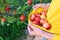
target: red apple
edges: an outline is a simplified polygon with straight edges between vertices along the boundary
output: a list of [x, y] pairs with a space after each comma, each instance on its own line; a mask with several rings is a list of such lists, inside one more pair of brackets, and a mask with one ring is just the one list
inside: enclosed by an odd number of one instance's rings
[[32, 4], [32, 0], [28, 0], [28, 4], [31, 5]]
[[37, 17], [33, 14], [32, 13], [30, 20], [31, 18], [31, 21], [35, 20], [35, 17]]
[[42, 11], [41, 13], [42, 15], [46, 15], [47, 12], [46, 11]]
[[47, 20], [45, 19], [40, 19], [40, 23], [42, 24], [47, 22]]
[[1, 18], [1, 21], [5, 22], [6, 20], [6, 18]]
[[35, 21], [36, 21], [40, 22], [40, 17], [35, 17]]
[[43, 27], [47, 29], [47, 30], [51, 28], [51, 25], [49, 23], [45, 23], [44, 22]]
[[36, 21], [33, 21], [34, 24], [39, 25], [40, 25], [40, 22]]
[[10, 7], [7, 5], [5, 9], [8, 13], [10, 11]]
[[21, 21], [23, 21], [27, 18], [26, 17], [25, 15], [21, 15], [20, 18]]

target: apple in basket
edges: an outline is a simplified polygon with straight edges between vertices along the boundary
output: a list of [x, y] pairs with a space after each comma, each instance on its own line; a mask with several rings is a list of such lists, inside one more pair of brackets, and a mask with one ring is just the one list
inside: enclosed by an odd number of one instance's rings
[[47, 14], [47, 11], [43, 10], [42, 12], [38, 13], [33, 13], [30, 15], [30, 19], [32, 23], [42, 27], [48, 30], [51, 28], [51, 24], [48, 22], [46, 14]]

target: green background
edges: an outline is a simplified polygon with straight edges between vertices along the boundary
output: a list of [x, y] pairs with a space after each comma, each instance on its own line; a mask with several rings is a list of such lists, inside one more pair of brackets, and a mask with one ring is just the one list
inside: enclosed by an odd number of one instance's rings
[[[0, 22], [0, 40], [15, 40], [20, 37], [25, 36], [26, 36], [26, 32], [25, 31], [23, 31], [27, 29], [27, 25], [26, 25], [23, 23], [22, 22], [19, 18], [21, 14], [24, 14], [26, 16], [26, 20], [24, 22], [28, 24], [28, 14], [31, 12], [32, 8], [35, 4], [39, 4], [40, 2], [40, 0], [32, 0], [32, 4], [30, 5], [28, 5], [27, 1], [29, 0], [0, 0], [0, 19], [2, 18], [3, 17], [7, 19], [6, 22], [2, 22], [1, 19]], [[6, 7], [7, 2], [10, 6], [10, 11], [7, 13], [5, 9]], [[50, 0], [42, 0], [42, 3], [50, 3], [52, 1]], [[12, 13], [15, 9], [16, 14], [12, 14]]]

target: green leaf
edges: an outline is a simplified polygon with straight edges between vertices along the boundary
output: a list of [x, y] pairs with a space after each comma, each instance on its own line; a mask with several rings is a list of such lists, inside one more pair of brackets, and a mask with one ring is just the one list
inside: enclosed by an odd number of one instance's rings
[[1, 23], [1, 25], [4, 25], [5, 24], [2, 20]]
[[16, 0], [6, 0], [7, 3], [12, 3]]
[[13, 17], [8, 16], [7, 19], [7, 20], [9, 23], [13, 23], [16, 19]]
[[29, 5], [25, 5], [27, 6], [23, 6], [21, 10], [22, 11], [29, 7]]
[[47, 3], [48, 0], [45, 0], [44, 3]]
[[25, 9], [29, 7], [29, 5], [25, 5], [27, 6], [23, 6], [19, 12], [20, 13], [22, 13]]
[[3, 13], [5, 12], [5, 7], [0, 7], [0, 12]]
[[1, 37], [0, 35], [0, 40], [5, 40]]
[[4, 3], [4, 1], [2, 0], [0, 0], [0, 5], [1, 7]]
[[15, 1], [14, 4], [16, 7], [19, 6], [19, 1]]
[[21, 7], [20, 5], [17, 9], [18, 12], [21, 8]]

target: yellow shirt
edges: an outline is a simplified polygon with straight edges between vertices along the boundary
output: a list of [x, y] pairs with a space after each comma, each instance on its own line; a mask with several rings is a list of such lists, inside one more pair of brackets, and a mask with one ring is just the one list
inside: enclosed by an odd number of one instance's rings
[[60, 40], [60, 0], [52, 0], [52, 1], [48, 10], [47, 15], [47, 19], [49, 23], [51, 23], [52, 26], [50, 30], [47, 30], [44, 28], [34, 24], [29, 20], [30, 18], [30, 16], [31, 14], [37, 12], [35, 11], [41, 12], [39, 11], [43, 10], [38, 8], [37, 10], [33, 10], [29, 15], [28, 21], [32, 23], [34, 26], [39, 28], [47, 32], [55, 34], [54, 35], [54, 36], [52, 40]]
[[60, 0], [52, 0], [51, 4], [47, 13], [47, 17], [48, 21], [52, 24], [52, 28], [46, 32], [54, 33], [55, 34], [53, 40], [60, 40]]

